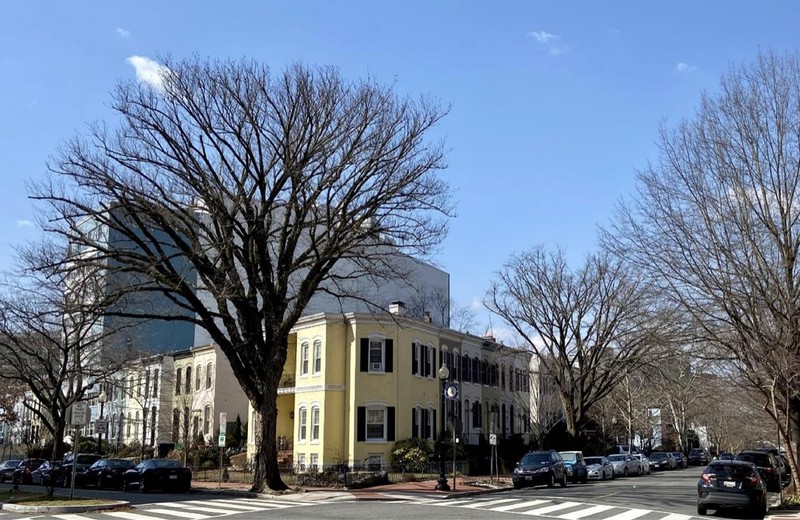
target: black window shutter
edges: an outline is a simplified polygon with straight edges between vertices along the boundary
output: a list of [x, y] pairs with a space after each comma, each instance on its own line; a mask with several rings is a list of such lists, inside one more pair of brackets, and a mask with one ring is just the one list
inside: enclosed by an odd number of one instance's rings
[[360, 371], [364, 372], [368, 372], [369, 354], [369, 338], [361, 338], [360, 353]]
[[418, 358], [417, 345], [416, 343], [412, 343], [412, 375], [417, 375], [418, 373]]
[[393, 372], [393, 339], [385, 339], [385, 366], [384, 371], [389, 373]]
[[414, 438], [419, 437], [418, 425], [417, 418], [416, 409], [412, 407], [412, 438]]
[[357, 441], [362, 442], [366, 440], [366, 407], [357, 407]]
[[395, 407], [387, 407], [387, 441], [395, 441]]
[[431, 347], [425, 345], [425, 363], [424, 361], [425, 369], [425, 376], [430, 377], [432, 373], [431, 370]]

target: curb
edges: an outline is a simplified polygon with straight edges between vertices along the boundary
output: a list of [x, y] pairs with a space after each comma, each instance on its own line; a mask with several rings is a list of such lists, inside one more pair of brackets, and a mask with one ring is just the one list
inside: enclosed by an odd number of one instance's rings
[[74, 505], [52, 506], [34, 506], [12, 503], [3, 503], [1, 509], [5, 511], [24, 513], [71, 513], [92, 512], [116, 509], [125, 508], [131, 503], [125, 501], [116, 501], [111, 503], [102, 505]]

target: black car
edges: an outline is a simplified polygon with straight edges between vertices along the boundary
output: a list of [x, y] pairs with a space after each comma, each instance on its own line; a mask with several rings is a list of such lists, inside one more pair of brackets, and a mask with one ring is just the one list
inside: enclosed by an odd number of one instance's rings
[[674, 458], [669, 455], [671, 454], [664, 452], [652, 452], [649, 457], [651, 468], [653, 470], [668, 470], [674, 468]]
[[57, 473], [61, 464], [61, 460], [55, 461], [46, 460], [35, 470], [31, 474], [31, 484], [46, 485], [54, 483], [53, 478]]
[[44, 459], [24, 459], [17, 467], [12, 474], [12, 482], [16, 484], [32, 484], [32, 479], [31, 475], [44, 461]]
[[519, 489], [525, 486], [546, 485], [553, 488], [557, 481], [562, 487], [567, 486], [567, 473], [565, 465], [561, 455], [555, 451], [534, 451], [528, 453], [522, 457], [513, 471], [512, 482], [515, 489]]
[[122, 488], [123, 480], [123, 475], [126, 471], [135, 467], [134, 462], [126, 459], [100, 459], [93, 464], [84, 472], [76, 475], [76, 486], [82, 487], [89, 486], [93, 486], [99, 489], [118, 489]]
[[688, 456], [688, 465], [707, 465], [710, 461], [711, 457], [707, 449], [701, 448], [692, 448]]
[[781, 488], [781, 480], [779, 468], [779, 464], [776, 459], [771, 453], [757, 450], [745, 450], [736, 455], [736, 460], [748, 462], [755, 464], [765, 483], [768, 492], [780, 492]]
[[697, 511], [698, 515], [706, 515], [708, 510], [732, 507], [737, 508], [743, 508], [750, 514], [762, 517], [766, 514], [768, 506], [767, 501], [767, 488], [757, 468], [753, 463], [743, 461], [719, 460], [710, 463], [703, 472], [697, 486], [698, 492]]
[[671, 452], [674, 458], [676, 463], [676, 468], [684, 468], [688, 467], [687, 457], [681, 452]]
[[771, 453], [778, 463], [779, 465], [779, 472], [781, 479], [781, 483], [782, 487], [786, 487], [791, 484], [792, 478], [791, 468], [788, 460], [782, 452], [776, 448], [760, 447], [762, 448], [757, 448], [757, 451], [763, 451]]
[[5, 460], [0, 466], [0, 484], [7, 480], [11, 480], [13, 472], [20, 465], [21, 460]]
[[123, 491], [129, 491], [135, 489], [143, 493], [156, 489], [164, 491], [173, 490], [180, 492], [188, 492], [191, 487], [192, 470], [184, 467], [179, 461], [168, 459], [150, 459], [141, 462], [133, 468], [123, 472]]
[[57, 473], [56, 480], [60, 486], [67, 487], [71, 485], [73, 466], [75, 466], [76, 476], [76, 485], [80, 480], [80, 475], [98, 460], [103, 457], [98, 454], [78, 454], [77, 457], [72, 453], [68, 453], [64, 458], [61, 467]]
[[723, 452], [719, 452], [714, 458], [713, 460], [735, 460], [735, 456], [730, 452], [724, 451]]

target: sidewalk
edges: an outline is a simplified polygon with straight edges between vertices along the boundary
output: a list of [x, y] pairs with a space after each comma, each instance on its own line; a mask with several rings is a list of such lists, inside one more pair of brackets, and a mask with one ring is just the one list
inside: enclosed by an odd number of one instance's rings
[[192, 492], [219, 493], [252, 496], [274, 499], [301, 501], [367, 500], [406, 500], [422, 498], [437, 499], [446, 499], [485, 494], [509, 489], [511, 485], [498, 482], [495, 487], [478, 486], [471, 483], [465, 483], [463, 479], [457, 479], [455, 492], [452, 488], [452, 479], [448, 483], [451, 487], [450, 491], [435, 491], [436, 480], [432, 480], [416, 482], [401, 482], [359, 489], [313, 488], [315, 487], [297, 488], [281, 493], [266, 493], [258, 494], [249, 492], [250, 484], [232, 483], [204, 482], [197, 481], [192, 483]]

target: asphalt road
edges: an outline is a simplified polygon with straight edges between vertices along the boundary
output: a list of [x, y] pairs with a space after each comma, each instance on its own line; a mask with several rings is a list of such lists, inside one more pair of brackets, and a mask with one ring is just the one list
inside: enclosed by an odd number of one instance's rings
[[[98, 496], [129, 501], [136, 508], [128, 511], [63, 515], [0, 513], [0, 520], [21, 520], [27, 518], [69, 520], [203, 520], [218, 516], [233, 517], [237, 520], [264, 519], [341, 519], [356, 520], [380, 518], [386, 520], [410, 518], [423, 519], [508, 519], [528, 516], [562, 520], [696, 520], [696, 483], [702, 468], [695, 467], [639, 477], [620, 478], [610, 481], [572, 484], [565, 488], [538, 487], [446, 500], [432, 496], [418, 495], [394, 502], [378, 501], [357, 501], [308, 502], [300, 498], [267, 500], [245, 498], [207, 493], [173, 494], [144, 494], [88, 490], [80, 490], [81, 496]], [[721, 518], [744, 518], [734, 512], [715, 515]]]

